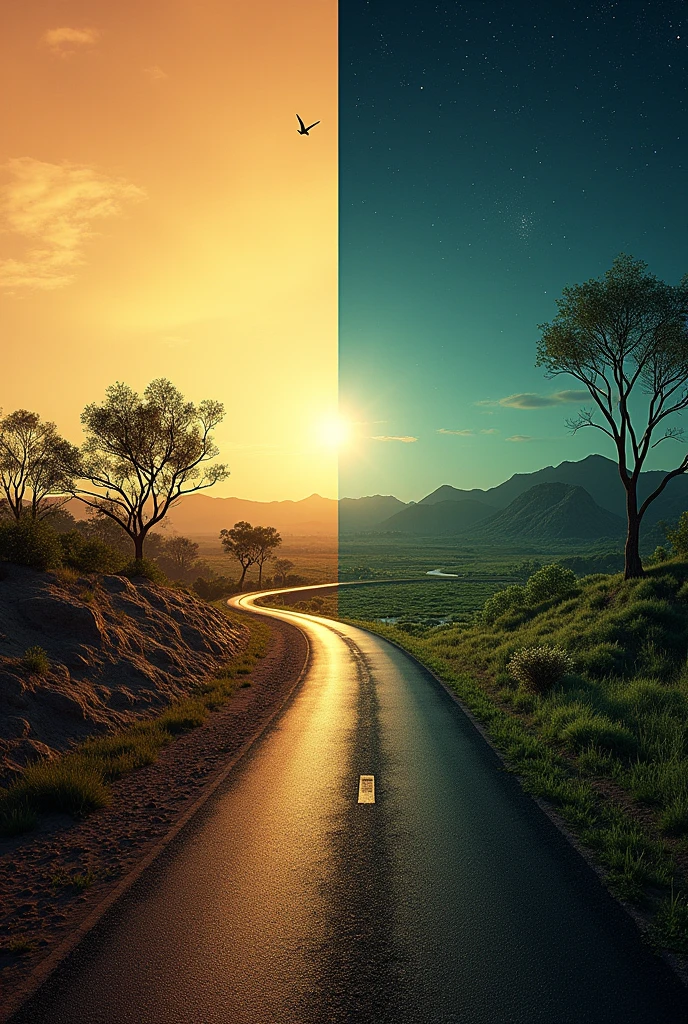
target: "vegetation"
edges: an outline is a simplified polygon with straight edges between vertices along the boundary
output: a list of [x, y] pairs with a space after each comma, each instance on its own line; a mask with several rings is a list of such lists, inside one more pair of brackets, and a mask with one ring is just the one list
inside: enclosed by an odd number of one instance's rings
[[142, 560], [145, 540], [150, 530], [161, 521], [181, 496], [207, 488], [227, 478], [228, 468], [221, 464], [208, 465], [219, 453], [210, 432], [224, 417], [224, 407], [218, 401], [204, 400], [197, 406], [187, 401], [168, 380], [158, 379], [149, 384], [141, 397], [124, 383], [118, 383], [108, 388], [104, 403], [87, 405], [81, 417], [87, 436], [83, 451], [83, 476], [97, 489], [75, 488], [74, 494], [91, 509], [117, 523], [133, 542], [135, 561]]
[[[0, 484], [5, 496], [6, 509], [16, 521], [28, 514], [33, 519], [41, 519], [54, 513], [69, 499], [74, 480], [79, 475], [81, 462], [79, 450], [60, 436], [54, 423], [42, 422], [39, 415], [23, 409], [19, 409], [0, 420]], [[63, 497], [48, 500], [49, 496], [58, 494]]]
[[29, 672], [42, 676], [47, 675], [50, 669], [50, 662], [46, 651], [41, 647], [37, 645], [33, 645], [26, 650], [22, 659], [22, 666]]
[[225, 551], [236, 559], [242, 568], [238, 589], [242, 591], [247, 571], [251, 565], [259, 565], [259, 576], [258, 587], [262, 586], [262, 576], [264, 563], [271, 558], [275, 549], [281, 545], [282, 538], [275, 528], [258, 526], [254, 527], [246, 521], [239, 521], [230, 529], [223, 529], [220, 533], [220, 538]]
[[573, 588], [537, 601], [526, 600], [530, 580], [520, 587], [520, 600], [506, 606], [495, 617], [478, 612], [471, 621], [417, 630], [417, 636], [378, 621], [366, 624], [410, 650], [447, 682], [481, 721], [527, 790], [548, 800], [601, 865], [614, 892], [637, 903], [653, 920], [653, 936], [661, 943], [680, 952], [688, 949], [688, 666], [688, 562], [675, 558], [647, 568], [643, 579], [597, 575], [575, 581]]
[[[111, 798], [110, 784], [140, 767], [154, 762], [160, 750], [171, 742], [176, 735], [201, 725], [210, 711], [226, 702], [238, 687], [245, 685], [246, 677], [265, 653], [269, 632], [264, 624], [252, 619], [248, 623], [252, 632], [247, 649], [214, 676], [203, 683], [187, 698], [172, 705], [158, 717], [141, 721], [118, 733], [89, 739], [56, 760], [42, 760], [28, 766], [19, 778], [6, 789], [0, 789], [0, 835], [17, 835], [35, 827], [42, 813], [61, 812], [80, 817], [108, 804]], [[223, 606], [219, 606], [230, 618], [235, 616]]]
[[[649, 506], [664, 490], [670, 480], [688, 470], [688, 455], [681, 456], [677, 467], [668, 473], [640, 505], [638, 498], [638, 479], [650, 450], [668, 439], [683, 438], [683, 429], [672, 424], [670, 418], [688, 407], [688, 274], [678, 286], [671, 286], [646, 273], [647, 264], [621, 253], [603, 278], [564, 288], [562, 298], [557, 300], [558, 312], [553, 322], [540, 325], [537, 364], [545, 367], [550, 377], [566, 373], [584, 385], [603, 420], [596, 423], [594, 408], [584, 409], [568, 424], [573, 431], [589, 426], [601, 430], [615, 445], [620, 476], [626, 491], [627, 534], [625, 553], [625, 578], [630, 579], [644, 574], [639, 547], [641, 522]], [[645, 395], [645, 420], [638, 422], [638, 394]]]
[[0, 521], [0, 560], [44, 570], [55, 568], [62, 564], [62, 550], [58, 536], [47, 522], [27, 516], [21, 517], [18, 521], [10, 520]]

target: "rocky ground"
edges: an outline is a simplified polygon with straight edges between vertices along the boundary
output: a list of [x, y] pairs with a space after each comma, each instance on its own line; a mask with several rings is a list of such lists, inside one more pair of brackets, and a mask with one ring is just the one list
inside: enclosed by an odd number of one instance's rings
[[[46, 573], [4, 564], [0, 576], [0, 784], [7, 784], [13, 774], [38, 756], [49, 756], [92, 734], [110, 731], [152, 714], [190, 692], [194, 685], [237, 653], [247, 643], [248, 629], [231, 623], [220, 611], [180, 590], [160, 587], [141, 578], [131, 580], [118, 576], [78, 577], [69, 573]], [[42, 647], [48, 658], [47, 670], [38, 670], [24, 657], [27, 649]]]
[[[203, 726], [181, 736], [161, 753], [157, 761], [112, 785], [113, 803], [79, 822], [57, 814], [43, 821], [38, 832], [0, 842], [0, 1005], [12, 1006], [56, 947], [80, 926], [136, 866], [150, 854], [225, 767], [282, 706], [296, 684], [307, 657], [307, 642], [297, 628], [272, 620], [269, 649], [246, 682], [224, 706], [212, 712]], [[120, 590], [131, 602], [144, 601], [152, 608], [145, 585]]]

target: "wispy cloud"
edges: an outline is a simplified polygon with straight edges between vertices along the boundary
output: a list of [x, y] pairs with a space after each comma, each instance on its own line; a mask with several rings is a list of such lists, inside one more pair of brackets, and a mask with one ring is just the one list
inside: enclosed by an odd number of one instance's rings
[[530, 410], [554, 406], [569, 403], [579, 403], [590, 398], [588, 390], [563, 390], [549, 395], [543, 395], [536, 393], [516, 393], [497, 400], [482, 400], [474, 403], [479, 406], [498, 406]]
[[153, 82], [157, 82], [166, 80], [170, 77], [165, 71], [156, 65], [144, 69], [144, 74]]
[[495, 435], [501, 432], [496, 428], [490, 428], [488, 429], [481, 429], [479, 433], [486, 435]]
[[28, 248], [20, 259], [11, 258], [0, 261], [0, 288], [11, 291], [24, 288], [46, 290], [64, 287], [74, 281], [77, 268], [84, 264], [84, 250], [88, 240], [95, 236], [92, 222], [122, 214], [125, 204], [145, 199], [144, 191], [121, 178], [111, 178], [91, 167], [68, 163], [53, 164], [26, 157], [10, 159], [1, 169], [9, 179], [0, 189], [0, 229], [5, 233], [11, 233], [22, 239]]
[[473, 436], [475, 432], [471, 429], [456, 430], [441, 428], [437, 429], [437, 433], [445, 435], [464, 436]]
[[532, 436], [524, 435], [517, 434], [504, 439], [508, 442], [525, 443], [537, 440], [538, 439]]
[[53, 55], [63, 58], [68, 58], [78, 51], [91, 47], [97, 42], [101, 35], [100, 30], [92, 27], [77, 28], [64, 26], [46, 31], [40, 39], [46, 45]]
[[413, 443], [418, 441], [418, 438], [413, 436], [402, 436], [382, 435], [374, 436], [371, 439], [379, 441], [390, 442]]

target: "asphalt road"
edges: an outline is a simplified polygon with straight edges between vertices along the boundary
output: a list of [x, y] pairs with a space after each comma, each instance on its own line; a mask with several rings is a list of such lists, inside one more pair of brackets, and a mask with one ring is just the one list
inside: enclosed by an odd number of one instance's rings
[[[546, 817], [521, 790], [452, 699], [410, 657], [378, 637], [338, 623], [283, 610], [268, 613], [299, 623], [311, 643], [310, 667], [302, 685], [277, 722], [235, 769], [230, 779], [16, 1017], [15, 1024], [328, 1024], [332, 1022], [418, 1024], [684, 1024], [688, 1019], [686, 991], [641, 942], [636, 929]], [[375, 775], [376, 804], [357, 804], [360, 774]], [[239, 601], [250, 607], [254, 594]]]

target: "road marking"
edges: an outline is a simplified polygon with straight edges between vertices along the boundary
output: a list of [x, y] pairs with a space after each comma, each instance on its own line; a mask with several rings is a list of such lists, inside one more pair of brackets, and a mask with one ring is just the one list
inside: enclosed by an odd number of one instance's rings
[[375, 780], [373, 775], [360, 775], [359, 780], [358, 803], [375, 803]]

